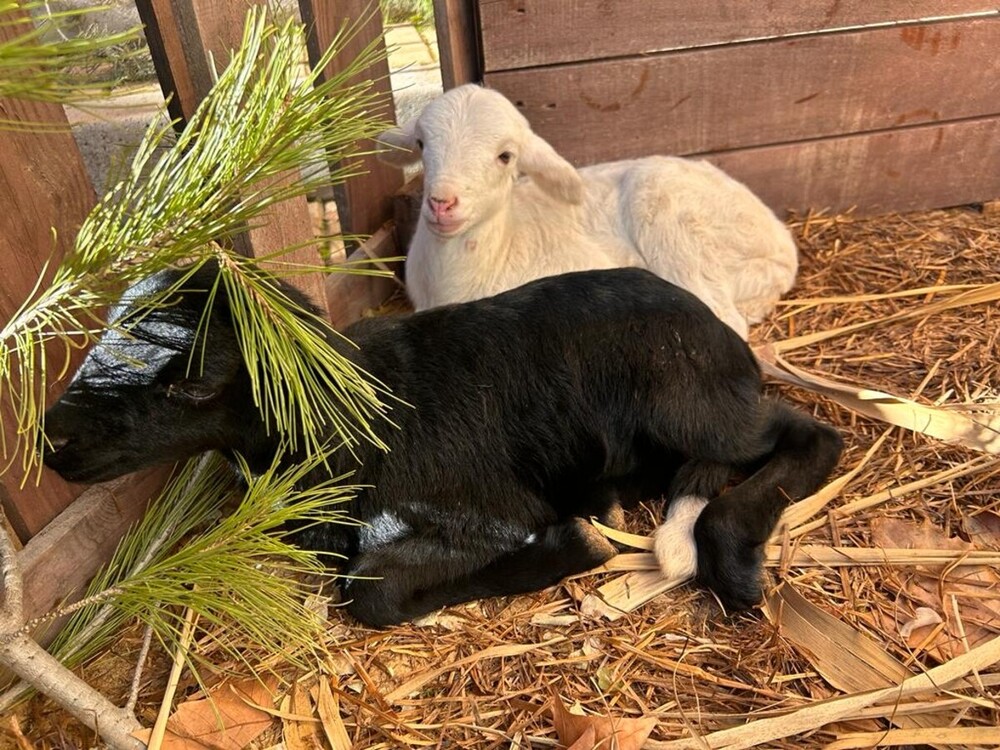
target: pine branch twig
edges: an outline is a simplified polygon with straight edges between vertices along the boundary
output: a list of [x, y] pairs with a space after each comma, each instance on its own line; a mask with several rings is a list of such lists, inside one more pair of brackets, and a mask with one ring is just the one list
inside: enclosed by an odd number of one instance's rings
[[141, 727], [132, 713], [116, 706], [52, 657], [32, 639], [23, 633], [23, 582], [17, 560], [17, 552], [5, 527], [0, 532], [0, 572], [3, 578], [4, 599], [0, 608], [0, 664], [44, 694], [56, 701], [79, 721], [96, 732], [113, 750], [142, 750], [143, 744], [131, 734]]

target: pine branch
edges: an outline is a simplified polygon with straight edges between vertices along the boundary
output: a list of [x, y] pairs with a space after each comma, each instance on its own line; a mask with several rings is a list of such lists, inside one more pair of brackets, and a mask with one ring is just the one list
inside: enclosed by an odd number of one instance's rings
[[17, 562], [17, 553], [3, 522], [0, 532], [0, 569], [2, 573], [4, 598], [0, 610], [0, 664], [61, 705], [82, 723], [96, 732], [115, 750], [140, 750], [145, 746], [130, 734], [141, 727], [132, 713], [118, 708], [61, 664], [23, 632], [23, 582]]
[[[291, 326], [303, 347], [264, 348], [254, 380], [258, 403], [281, 410], [270, 414], [293, 446], [316, 451], [319, 439], [312, 427], [325, 421], [348, 446], [360, 438], [380, 444], [369, 423], [385, 413], [384, 393], [329, 347], [318, 330], [306, 331], [288, 315], [273, 316], [256, 304], [263, 299], [275, 302], [275, 289], [226, 243], [256, 221], [269, 206], [352, 176], [359, 168], [350, 164], [358, 142], [375, 135], [381, 127], [379, 103], [368, 81], [354, 80], [382, 54], [373, 42], [341, 73], [321, 81], [320, 72], [358, 28], [345, 28], [313, 70], [298, 78], [304, 37], [301, 25], [290, 21], [279, 28], [269, 25], [262, 8], [250, 9], [242, 45], [180, 135], [175, 146], [154, 160], [169, 129], [151, 125], [136, 153], [128, 173], [91, 212], [78, 233], [73, 251], [60, 264], [49, 287], [37, 289], [0, 331], [0, 398], [10, 399], [17, 424], [18, 445], [4, 446], [10, 461], [19, 459], [25, 478], [40, 467], [35, 447], [42, 420], [48, 363], [43, 344], [57, 338], [67, 347], [85, 345], [105, 328], [92, 312], [114, 302], [124, 285], [169, 266], [193, 262], [192, 271], [207, 260], [225, 256], [225, 283], [253, 331], [240, 333], [245, 352], [251, 339], [266, 346], [283, 341]], [[302, 378], [286, 380], [289, 371], [315, 372], [326, 387], [321, 391], [304, 393]], [[330, 160], [346, 165], [327, 175], [319, 168]], [[290, 171], [300, 175], [294, 179], [276, 179]], [[290, 301], [277, 300], [286, 310]]]
[[[71, 38], [60, 32], [69, 22], [83, 18], [97, 10], [93, 8], [77, 8], [54, 13], [48, 11], [45, 2], [19, 2], [15, 0], [0, 0], [0, 27], [15, 28], [16, 34], [13, 38], [0, 42], [0, 96], [66, 104], [108, 96], [116, 81], [95, 82], [90, 72], [99, 62], [102, 54], [115, 47], [117, 56], [138, 54], [139, 50], [121, 53], [120, 49], [141, 39], [141, 27], [101, 37]], [[35, 129], [44, 128], [45, 123], [17, 123], [0, 119], [0, 128]], [[47, 10], [34, 23], [28, 13], [41, 9]]]

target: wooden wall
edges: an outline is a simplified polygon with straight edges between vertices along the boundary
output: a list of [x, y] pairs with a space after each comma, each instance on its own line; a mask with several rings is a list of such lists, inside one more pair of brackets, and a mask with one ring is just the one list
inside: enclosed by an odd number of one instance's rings
[[856, 205], [864, 213], [954, 205], [1000, 197], [1000, 15], [993, 0], [901, 0], [889, 4], [858, 0], [771, 0], [765, 3], [670, 0], [478, 0], [478, 50], [483, 82], [507, 95], [558, 150], [579, 165], [657, 153], [702, 156], [746, 182], [776, 209], [845, 208]]
[[[72, 245], [77, 230], [96, 200], [75, 141], [70, 133], [63, 108], [55, 104], [0, 98], [0, 119], [17, 122], [26, 129], [0, 131], [0, 318], [7, 323], [34, 287], [45, 264], [51, 262], [50, 271]], [[16, 458], [14, 465], [0, 475], [0, 500], [9, 521], [22, 542], [34, 535], [70, 503], [79, 491], [50, 472], [43, 472], [37, 485], [33, 474], [22, 487], [24, 475]], [[13, 458], [19, 448], [16, 431], [17, 424], [10, 401], [5, 393], [0, 401], [6, 450], [12, 455], [4, 457], [0, 450], [0, 469]], [[0, 43], [31, 30], [31, 22], [24, 12], [24, 24], [0, 26]], [[62, 346], [53, 344], [47, 350], [55, 368], [60, 367], [65, 356]], [[30, 132], [31, 123], [46, 123], [46, 132]], [[61, 390], [63, 384], [54, 384], [47, 395], [53, 399]]]

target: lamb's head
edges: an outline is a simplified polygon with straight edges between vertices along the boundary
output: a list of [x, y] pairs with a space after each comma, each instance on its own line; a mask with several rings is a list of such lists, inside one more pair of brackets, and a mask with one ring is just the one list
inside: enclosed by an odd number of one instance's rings
[[215, 281], [216, 269], [205, 266], [152, 308], [148, 301], [177, 285], [184, 275], [178, 269], [159, 272], [131, 286], [109, 311], [109, 328], [89, 352], [64, 393], [45, 413], [44, 463], [69, 481], [90, 482], [106, 480], [148, 466], [180, 460], [210, 449], [232, 447], [233, 436], [247, 431], [247, 420], [260, 419], [251, 405], [248, 377], [221, 288], [209, 314], [203, 319], [210, 289]]
[[421, 216], [433, 232], [444, 237], [454, 236], [497, 214], [508, 204], [516, 181], [523, 176], [532, 179], [548, 194], [561, 201], [578, 204], [582, 197], [582, 181], [576, 170], [545, 141], [534, 133], [525, 117], [500, 93], [470, 83], [450, 90], [427, 104], [419, 116], [402, 126], [384, 132], [378, 140], [396, 148], [381, 153], [381, 159], [402, 167], [422, 159], [424, 170], [424, 198]]

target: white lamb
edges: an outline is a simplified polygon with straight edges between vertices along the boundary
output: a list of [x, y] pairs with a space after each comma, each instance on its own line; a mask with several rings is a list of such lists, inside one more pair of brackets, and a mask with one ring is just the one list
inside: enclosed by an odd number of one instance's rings
[[382, 134], [380, 141], [400, 148], [385, 151], [382, 158], [401, 167], [423, 158], [425, 198], [406, 262], [407, 290], [417, 310], [489, 296], [538, 278], [578, 270], [631, 266], [644, 267], [694, 293], [746, 340], [750, 323], [759, 322], [793, 284], [797, 269], [797, 248], [787, 228], [749, 189], [706, 162], [658, 156], [575, 169], [531, 129], [525, 117], [500, 93], [472, 84], [456, 87], [430, 102], [416, 119]]

